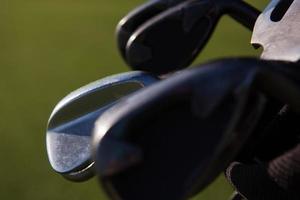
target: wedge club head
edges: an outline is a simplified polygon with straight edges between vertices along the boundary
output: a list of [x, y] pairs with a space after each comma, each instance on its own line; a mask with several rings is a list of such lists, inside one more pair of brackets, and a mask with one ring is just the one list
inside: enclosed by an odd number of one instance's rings
[[264, 66], [265, 70], [273, 68], [273, 64], [255, 59], [231, 59], [208, 64], [199, 68], [187, 70], [136, 93], [112, 107], [99, 118], [96, 123], [92, 143], [97, 172], [100, 181], [105, 190], [113, 200], [162, 199], [169, 199], [180, 200], [187, 199], [198, 192], [214, 180], [240, 152], [255, 129], [266, 107], [269, 103], [269, 97], [260, 92], [254, 90], [256, 78], [255, 73]]
[[172, 7], [148, 20], [135, 31], [128, 40], [126, 48], [126, 61], [132, 68], [151, 72], [161, 74], [177, 70], [187, 67], [195, 58], [206, 44], [211, 36], [220, 17], [225, 14], [229, 14], [237, 20], [252, 30], [256, 19], [260, 12], [243, 1], [237, 0], [188, 0]]
[[73, 181], [85, 181], [94, 175], [94, 162], [91, 156], [91, 146], [90, 142], [92, 129], [97, 118], [106, 110], [117, 102], [122, 98], [138, 90], [158, 81], [157, 77], [147, 73], [141, 72], [129, 72], [108, 77], [89, 84], [71, 93], [59, 102], [54, 109], [49, 119], [48, 124], [46, 141], [47, 145], [47, 151], [49, 160], [52, 167], [56, 172], [62, 175], [66, 178]]

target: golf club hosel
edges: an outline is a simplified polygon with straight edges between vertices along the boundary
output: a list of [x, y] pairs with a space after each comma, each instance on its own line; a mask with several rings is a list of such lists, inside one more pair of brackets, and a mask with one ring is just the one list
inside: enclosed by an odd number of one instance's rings
[[219, 12], [223, 14], [221, 15], [227, 14], [241, 24], [251, 30], [253, 30], [254, 25], [260, 13], [261, 12], [249, 4], [241, 0], [216, 0], [218, 1], [214, 4], [217, 4], [220, 10]]
[[235, 1], [230, 4], [232, 5], [227, 8], [226, 9], [229, 15], [234, 19], [245, 26], [246, 27], [251, 30], [253, 30], [255, 22], [258, 17], [260, 13], [260, 11], [243, 1]]

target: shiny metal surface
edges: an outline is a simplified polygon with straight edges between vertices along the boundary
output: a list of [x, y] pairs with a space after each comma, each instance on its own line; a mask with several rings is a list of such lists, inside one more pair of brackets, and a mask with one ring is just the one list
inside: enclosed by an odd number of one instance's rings
[[272, 0], [271, 2], [263, 12], [258, 18], [255, 25], [254, 30], [252, 37], [251, 43], [253, 44], [262, 46], [264, 50], [260, 58], [274, 60], [297, 61], [300, 59], [300, 0], [294, 0], [283, 15], [284, 16], [280, 16], [280, 21], [274, 20], [276, 13], [273, 13], [280, 2], [280, 0]]
[[96, 119], [105, 111], [123, 97], [157, 81], [157, 78], [149, 74], [141, 72], [130, 72], [108, 77], [89, 84], [71, 93], [59, 102], [52, 113], [48, 122], [47, 137], [47, 152], [52, 168], [57, 172], [66, 176], [66, 178], [76, 181], [84, 180], [92, 176], [91, 171], [93, 167], [93, 162], [91, 158], [91, 149], [90, 138]]

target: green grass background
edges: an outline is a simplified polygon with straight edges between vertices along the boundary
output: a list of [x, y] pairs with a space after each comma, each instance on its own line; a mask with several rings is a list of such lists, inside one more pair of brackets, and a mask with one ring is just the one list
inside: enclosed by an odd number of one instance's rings
[[[0, 0], [0, 160], [0, 199], [25, 200], [41, 199], [45, 200], [86, 199], [106, 199], [99, 187], [96, 179], [81, 184], [68, 182], [52, 171], [48, 163], [45, 147], [45, 131], [47, 120], [52, 109], [59, 100], [71, 91], [85, 84], [111, 74], [123, 72], [129, 70], [120, 58], [116, 48], [114, 32], [117, 23], [129, 10], [143, 2], [139, 0], [129, 0], [125, 1], [115, 0]], [[218, 57], [248, 55], [259, 55], [249, 44], [250, 33], [227, 17], [223, 17], [211, 41], [199, 57], [196, 63], [204, 62]], [[220, 178], [194, 200], [224, 200], [231, 194], [231, 187]], [[267, 1], [256, 0], [249, 2], [261, 9]]]

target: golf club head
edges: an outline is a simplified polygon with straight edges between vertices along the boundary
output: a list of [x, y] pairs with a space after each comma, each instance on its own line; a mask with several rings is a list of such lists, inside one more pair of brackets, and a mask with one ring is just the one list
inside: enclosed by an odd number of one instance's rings
[[214, 180], [227, 166], [235, 157], [246, 142], [254, 129], [265, 107], [266, 97], [258, 93], [252, 93], [251, 87], [251, 80], [244, 78], [253, 72], [254, 66], [261, 61], [254, 59], [232, 59], [211, 63], [201, 67], [187, 70], [136, 93], [112, 107], [96, 121], [92, 145], [96, 166], [96, 170], [102, 185], [105, 190], [113, 200], [164, 199], [183, 200], [194, 195]]
[[150, 19], [138, 28], [131, 36], [127, 43], [126, 50], [126, 62], [134, 69], [143, 70], [159, 74], [165, 73], [185, 68], [192, 62], [207, 43], [212, 34], [219, 19], [225, 12], [229, 12], [235, 19], [244, 24], [248, 24], [248, 28], [252, 28], [259, 12], [248, 4], [239, 0], [219, 0], [215, 1], [207, 0], [188, 0], [172, 7]]
[[47, 145], [47, 151], [49, 160], [52, 167], [56, 172], [62, 175], [66, 178], [73, 181], [85, 181], [94, 175], [94, 162], [91, 156], [91, 133], [97, 118], [106, 110], [117, 102], [122, 98], [140, 89], [158, 81], [158, 78], [150, 74], [142, 72], [129, 72], [108, 77], [89, 84], [71, 93], [59, 102], [53, 111], [49, 119], [48, 124], [46, 141]]
[[155, 16], [164, 11], [170, 7], [179, 3], [183, 1], [184, 0], [151, 0], [146, 3], [138, 7], [129, 13], [124, 17], [122, 18], [117, 26], [116, 31], [116, 35], [118, 48], [123, 59], [126, 60], [126, 46], [128, 41], [132, 34], [138, 27], [151, 18]]
[[257, 46], [263, 46], [263, 52], [261, 56], [262, 59], [275, 60], [280, 60], [291, 61], [295, 62], [300, 60], [300, 31], [299, 27], [300, 15], [300, 0], [287, 0], [283, 1], [277, 0], [272, 0], [268, 6], [258, 18], [254, 28], [251, 43]]
[[126, 60], [133, 69], [139, 68], [161, 74], [172, 71], [184, 68], [188, 64], [195, 58], [199, 51], [206, 43], [209, 37], [213, 31], [218, 18], [214, 16], [210, 17], [208, 13], [215, 8], [213, 4], [210, 0], [202, 1], [189, 0], [175, 6], [156, 16], [149, 20], [137, 29], [128, 41], [126, 48]]

